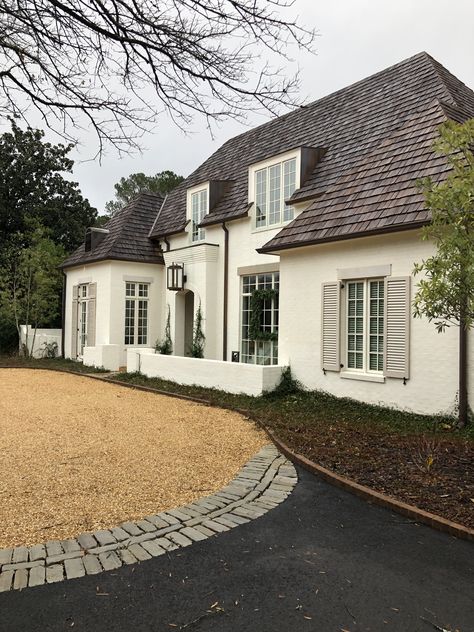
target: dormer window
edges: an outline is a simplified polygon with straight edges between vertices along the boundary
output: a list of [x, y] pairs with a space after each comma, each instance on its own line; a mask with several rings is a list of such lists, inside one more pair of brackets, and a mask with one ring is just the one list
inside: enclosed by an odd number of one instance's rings
[[205, 239], [205, 229], [198, 226], [209, 212], [209, 183], [205, 183], [187, 190], [187, 215], [190, 222], [190, 240], [193, 242], [198, 242]]
[[294, 207], [285, 203], [300, 185], [301, 156], [299, 150], [295, 150], [253, 165], [249, 169], [249, 203], [253, 203], [254, 207], [253, 218], [254, 229], [261, 229], [277, 227], [289, 222], [294, 218]]
[[255, 219], [255, 224], [257, 228], [285, 223], [293, 219], [294, 213], [294, 208], [285, 204], [285, 200], [290, 198], [296, 188], [296, 158], [292, 158], [255, 171], [255, 206], [256, 210]]

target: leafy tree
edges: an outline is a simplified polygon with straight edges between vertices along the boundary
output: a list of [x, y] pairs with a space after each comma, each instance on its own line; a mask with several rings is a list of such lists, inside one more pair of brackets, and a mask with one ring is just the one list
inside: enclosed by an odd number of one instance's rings
[[50, 238], [69, 252], [83, 241], [85, 228], [93, 224], [97, 215], [96, 210], [82, 197], [77, 184], [65, 178], [62, 173], [72, 173], [73, 161], [68, 157], [73, 145], [53, 145], [44, 141], [44, 131], [30, 129], [22, 130], [14, 120], [10, 131], [0, 135], [0, 252], [11, 235], [28, 232], [29, 221], [36, 221], [49, 230]]
[[114, 185], [116, 199], [106, 203], [105, 208], [106, 212], [110, 215], [114, 214], [137, 196], [139, 193], [149, 191], [159, 193], [166, 195], [185, 179], [171, 171], [167, 170], [158, 173], [153, 176], [147, 176], [143, 173], [134, 173], [126, 178], [122, 177], [118, 183]]
[[273, 110], [280, 104], [293, 104], [298, 75], [287, 78], [282, 68], [287, 67], [292, 53], [299, 49], [310, 50], [315, 33], [298, 23], [291, 14], [293, 3], [286, 0], [137, 0], [109, 0], [82, 2], [71, 0], [0, 0], [0, 113], [28, 117], [31, 110], [39, 113], [48, 126], [65, 135], [82, 124], [96, 131], [100, 152], [105, 142], [121, 150], [136, 146], [138, 137], [154, 126], [157, 116], [165, 110], [180, 127], [188, 127], [194, 115], [201, 115], [208, 123], [228, 117], [243, 117], [249, 109]]
[[464, 426], [468, 420], [467, 381], [467, 334], [474, 324], [474, 118], [462, 124], [449, 121], [440, 126], [440, 135], [433, 146], [437, 153], [446, 157], [451, 168], [446, 179], [439, 183], [426, 178], [421, 184], [424, 191], [427, 206], [430, 210], [432, 221], [424, 230], [423, 238], [434, 242], [437, 248], [436, 254], [416, 265], [415, 274], [423, 273], [424, 277], [419, 282], [414, 302], [414, 312], [417, 317], [425, 316], [436, 325], [437, 330], [441, 332], [452, 325], [458, 326], [460, 333], [459, 404], [459, 425]]
[[[9, 239], [6, 249], [8, 256], [0, 272], [0, 311], [14, 321], [19, 339], [21, 324], [31, 325], [34, 331], [31, 349], [34, 345], [37, 327], [47, 325], [57, 317], [60, 311], [60, 305], [62, 277], [58, 267], [66, 255], [62, 246], [55, 244], [48, 235], [47, 231], [37, 223], [31, 225], [30, 234], [16, 234]], [[29, 356], [29, 335], [27, 330], [25, 347], [19, 351]]]

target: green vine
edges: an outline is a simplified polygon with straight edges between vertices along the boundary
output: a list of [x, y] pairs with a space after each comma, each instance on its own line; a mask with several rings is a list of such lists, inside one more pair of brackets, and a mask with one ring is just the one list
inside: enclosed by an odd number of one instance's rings
[[165, 338], [161, 341], [157, 341], [155, 345], [155, 351], [160, 354], [167, 355], [172, 355], [173, 346], [171, 337], [170, 316], [170, 307], [168, 304], [168, 310], [166, 323], [165, 330]]
[[278, 295], [278, 290], [272, 289], [257, 289], [252, 292], [250, 304], [249, 340], [253, 340], [274, 341], [278, 341], [278, 334], [275, 332], [266, 331], [262, 330], [262, 317], [265, 300], [274, 300]]
[[198, 358], [204, 358], [204, 352], [205, 342], [206, 338], [202, 328], [203, 316], [200, 302], [197, 311], [195, 317], [193, 333], [193, 339], [189, 349], [191, 357]]

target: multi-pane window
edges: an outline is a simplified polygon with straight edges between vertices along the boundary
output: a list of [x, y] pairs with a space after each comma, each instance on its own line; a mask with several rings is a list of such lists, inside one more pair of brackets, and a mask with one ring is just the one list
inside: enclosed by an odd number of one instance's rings
[[192, 230], [191, 228], [192, 241], [202, 241], [205, 237], [205, 229], [199, 227], [199, 225], [208, 211], [208, 192], [206, 188], [202, 190], [191, 194], [191, 216]]
[[148, 338], [148, 306], [149, 284], [145, 283], [126, 282], [125, 293], [126, 297], [125, 302], [125, 334], [124, 341], [126, 345], [143, 345], [147, 344]]
[[78, 288], [78, 310], [79, 308], [78, 321], [79, 344], [78, 353], [79, 357], [81, 357], [85, 346], [87, 346], [87, 336], [88, 306], [88, 284], [81, 284]]
[[[242, 318], [241, 341], [241, 361], [245, 363], [270, 365], [278, 363], [278, 308], [279, 272], [242, 276]], [[257, 290], [274, 290], [269, 297], [263, 300], [260, 327], [262, 334], [262, 339], [254, 340], [250, 339], [250, 327], [252, 294]], [[270, 339], [263, 339], [265, 334], [269, 335]]]
[[347, 282], [346, 289], [347, 352], [347, 368], [363, 371], [383, 371], [384, 306], [384, 280], [361, 280]]
[[293, 207], [285, 205], [285, 201], [291, 197], [296, 188], [296, 157], [288, 160], [260, 169], [255, 172], [255, 190], [256, 224], [257, 228], [268, 226], [278, 225], [291, 220], [294, 216], [294, 211]]

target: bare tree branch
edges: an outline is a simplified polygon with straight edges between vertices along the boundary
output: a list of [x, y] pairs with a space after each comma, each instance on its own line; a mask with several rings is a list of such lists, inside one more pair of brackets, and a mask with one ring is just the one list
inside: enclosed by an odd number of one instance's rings
[[156, 123], [158, 115], [165, 111], [180, 128], [187, 129], [195, 116], [203, 116], [208, 125], [228, 118], [243, 119], [249, 111], [280, 112], [281, 108], [295, 105], [298, 86], [298, 75], [287, 77], [284, 71], [273, 66], [274, 61], [280, 59], [287, 65], [292, 51], [300, 49], [311, 51], [315, 33], [286, 15], [293, 10], [293, 2], [284, 0], [104, 0], [0, 0], [0, 114], [20, 117], [27, 122], [32, 110], [38, 110], [46, 125], [69, 140], [75, 140], [78, 128], [92, 127], [98, 138], [99, 154], [110, 144], [120, 152], [127, 152], [139, 147], [140, 137]]

